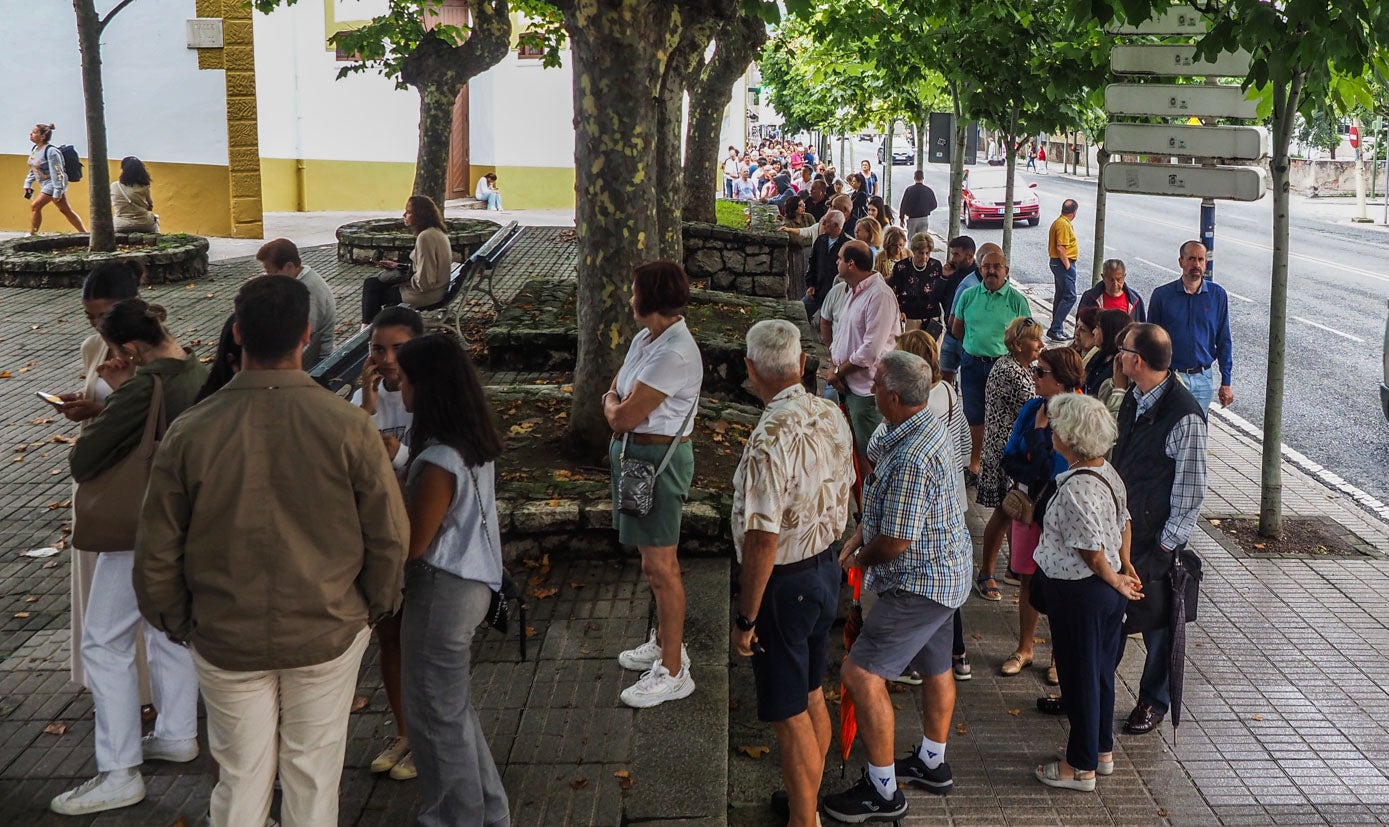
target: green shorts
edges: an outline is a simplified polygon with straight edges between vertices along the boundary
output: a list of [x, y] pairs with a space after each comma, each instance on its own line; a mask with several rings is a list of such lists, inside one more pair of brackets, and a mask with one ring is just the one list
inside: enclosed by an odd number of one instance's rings
[[[620, 440], [613, 439], [610, 444], [611, 489], [613, 506], [613, 525], [617, 529], [620, 543], [642, 547], [658, 547], [675, 546], [679, 544], [682, 513], [692, 481], [694, 467], [692, 441], [680, 443], [676, 448], [667, 467], [657, 478], [652, 509], [645, 517], [634, 517], [619, 512], [617, 482], [622, 444]], [[638, 445], [629, 442], [627, 449], [628, 458], [645, 460], [658, 467], [670, 446], [662, 444]]]
[[856, 449], [859, 453], [866, 453], [867, 443], [877, 427], [883, 420], [882, 414], [877, 407], [875, 397], [871, 395], [860, 396], [850, 392], [845, 395], [845, 406], [848, 413]]

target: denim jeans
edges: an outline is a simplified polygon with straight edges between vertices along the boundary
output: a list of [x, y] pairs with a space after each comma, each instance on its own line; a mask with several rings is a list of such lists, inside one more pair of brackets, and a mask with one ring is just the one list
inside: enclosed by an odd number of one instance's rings
[[416, 824], [425, 827], [449, 827], [466, 824], [493, 827], [510, 824], [507, 796], [472, 702], [470, 647], [476, 630], [486, 614], [492, 594], [487, 584], [461, 578], [421, 562], [412, 562], [406, 567], [404, 609], [401, 623], [403, 706], [418, 775], [420, 803]]
[[1059, 259], [1049, 259], [1049, 266], [1054, 278], [1054, 294], [1052, 322], [1047, 334], [1053, 338], [1060, 338], [1064, 336], [1064, 322], [1075, 306], [1077, 300], [1076, 287], [1076, 270], [1074, 261], [1066, 268], [1062, 267]]
[[1176, 373], [1179, 379], [1196, 400], [1203, 412], [1209, 409], [1214, 398], [1217, 385], [1215, 371], [1212, 367], [1207, 367], [1204, 371], [1197, 373]]

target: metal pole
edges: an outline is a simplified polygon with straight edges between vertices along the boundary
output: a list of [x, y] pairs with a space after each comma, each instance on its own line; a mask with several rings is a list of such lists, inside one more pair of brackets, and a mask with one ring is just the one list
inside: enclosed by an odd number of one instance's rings
[[1386, 177], [1385, 198], [1384, 223], [1389, 226], [1389, 117], [1384, 120], [1384, 144], [1386, 156]]
[[1211, 199], [1203, 199], [1201, 203], [1200, 219], [1201, 223], [1201, 240], [1207, 251], [1206, 278], [1214, 279], [1215, 237], [1215, 202]]

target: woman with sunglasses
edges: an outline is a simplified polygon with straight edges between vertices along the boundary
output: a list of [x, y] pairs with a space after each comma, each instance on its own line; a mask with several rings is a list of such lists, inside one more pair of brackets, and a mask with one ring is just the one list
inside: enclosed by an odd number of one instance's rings
[[[1079, 391], [1084, 381], [1084, 373], [1079, 356], [1073, 349], [1064, 347], [1042, 351], [1031, 371], [1037, 396], [1022, 406], [1003, 452], [1002, 468], [1015, 482], [1016, 487], [1034, 499], [1047, 483], [1066, 470], [1066, 461], [1053, 448], [1047, 410], [1047, 401], [1059, 394], [1072, 394]], [[1042, 529], [1040, 521], [1024, 523], [1015, 519], [1010, 521], [1010, 567], [1020, 579], [1018, 647], [1004, 661], [1000, 671], [1003, 676], [1016, 675], [1033, 662], [1033, 643], [1039, 616], [1029, 601], [1031, 579], [1037, 568], [1033, 557]], [[1054, 666], [1048, 669], [1047, 682], [1054, 685], [1058, 682]]]

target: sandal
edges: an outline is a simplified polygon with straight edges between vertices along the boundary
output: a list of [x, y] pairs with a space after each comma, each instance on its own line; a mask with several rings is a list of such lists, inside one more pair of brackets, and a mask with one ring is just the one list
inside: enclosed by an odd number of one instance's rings
[[1037, 766], [1034, 771], [1034, 777], [1043, 784], [1053, 787], [1090, 792], [1096, 789], [1096, 777], [1092, 775], [1086, 778], [1077, 777], [1065, 778], [1060, 777], [1060, 761], [1053, 761], [1046, 764]]
[[[992, 575], [980, 575], [975, 582], [975, 590], [983, 599], [991, 601], [1000, 601], [1002, 596], [995, 579]], [[985, 582], [994, 584], [985, 587]]]
[[1016, 676], [1025, 668], [1033, 663], [1033, 659], [1029, 657], [1025, 659], [1019, 654], [1015, 652], [1007, 657], [1003, 662], [1000, 668], [1000, 673], [1004, 676]]
[[[1113, 753], [1111, 752], [1111, 759], [1108, 761], [1097, 761], [1097, 766], [1094, 772], [1100, 776], [1110, 776], [1114, 771]], [[1057, 757], [1064, 759], [1068, 748], [1064, 745], [1057, 748]]]

